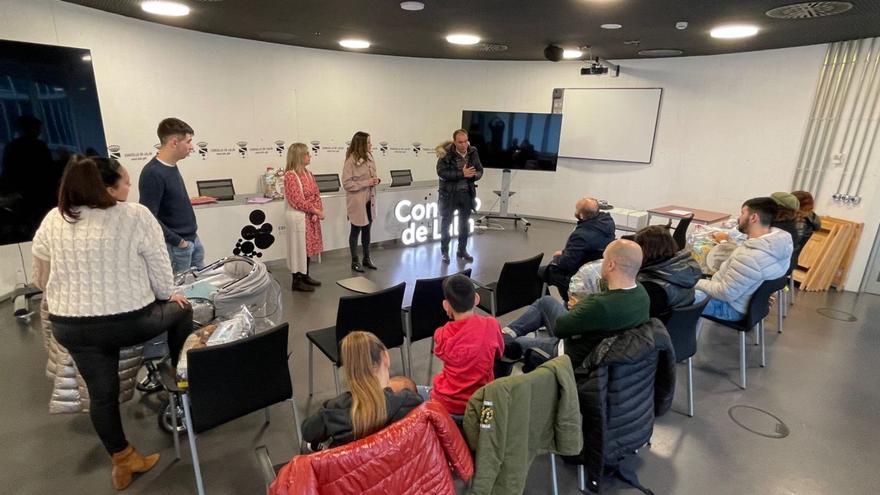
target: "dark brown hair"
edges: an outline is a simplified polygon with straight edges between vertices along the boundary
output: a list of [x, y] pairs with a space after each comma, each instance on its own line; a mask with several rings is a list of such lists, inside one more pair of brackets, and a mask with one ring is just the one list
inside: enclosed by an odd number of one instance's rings
[[797, 213], [797, 218], [800, 219], [804, 218], [814, 211], [814, 197], [807, 191], [798, 190], [791, 193], [793, 195], [799, 200], [800, 207]]
[[118, 203], [108, 192], [105, 185], [98, 167], [94, 160], [80, 155], [73, 155], [68, 163], [62, 178], [59, 193], [58, 208], [64, 219], [71, 223], [75, 222], [81, 217], [77, 207], [83, 207], [106, 209]]
[[352, 138], [346, 153], [346, 159], [353, 155], [357, 166], [368, 160], [372, 160], [372, 153], [368, 146], [368, 138], [371, 136], [367, 133], [362, 131], [357, 131]]
[[116, 159], [97, 156], [90, 156], [89, 159], [95, 162], [99, 171], [103, 184], [107, 187], [115, 187], [122, 177], [121, 170], [121, 165]]
[[667, 227], [659, 225], [653, 225], [640, 229], [632, 239], [642, 248], [643, 254], [643, 259], [642, 266], [646, 266], [660, 261], [664, 261], [673, 257], [678, 251], [677, 244], [669, 232]]
[[771, 197], [758, 197], [747, 200], [743, 203], [743, 207], [747, 208], [750, 214], [757, 214], [760, 222], [764, 227], [769, 227], [775, 218], [777, 211], [779, 208], [776, 202]]
[[161, 121], [158, 126], [157, 133], [159, 140], [162, 145], [166, 144], [167, 140], [172, 137], [177, 136], [194, 135], [194, 131], [191, 126], [179, 119], [175, 118], [166, 118]]
[[456, 313], [464, 313], [473, 309], [475, 304], [475, 292], [473, 283], [467, 276], [460, 274], [449, 276], [443, 283], [443, 287], [444, 297]]

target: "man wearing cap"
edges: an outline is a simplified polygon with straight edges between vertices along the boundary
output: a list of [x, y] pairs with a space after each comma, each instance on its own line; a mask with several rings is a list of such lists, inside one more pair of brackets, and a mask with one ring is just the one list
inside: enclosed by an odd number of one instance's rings
[[793, 270], [797, 265], [797, 260], [801, 250], [796, 247], [800, 245], [796, 222], [796, 215], [800, 207], [799, 200], [793, 194], [786, 192], [774, 192], [771, 197], [778, 207], [777, 211], [771, 224], [771, 227], [775, 227], [789, 233], [792, 239], [794, 248], [792, 252], [789, 268], [786, 275], [790, 275]]

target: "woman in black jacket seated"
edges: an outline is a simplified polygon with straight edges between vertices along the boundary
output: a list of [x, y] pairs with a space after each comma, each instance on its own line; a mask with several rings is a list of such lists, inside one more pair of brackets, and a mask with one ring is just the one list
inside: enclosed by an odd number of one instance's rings
[[687, 249], [678, 252], [676, 243], [665, 226], [654, 225], [643, 228], [635, 234], [634, 239], [641, 247], [643, 252], [643, 264], [636, 278], [645, 287], [650, 299], [650, 316], [666, 320], [672, 309], [688, 306], [694, 303], [695, 285], [702, 275], [699, 265]]
[[344, 373], [351, 392], [346, 392], [325, 402], [319, 411], [305, 420], [302, 427], [304, 439], [313, 450], [336, 447], [368, 436], [401, 419], [423, 402], [413, 381], [405, 377], [389, 377], [390, 358], [385, 347], [373, 333], [355, 330], [342, 340], [340, 350]]

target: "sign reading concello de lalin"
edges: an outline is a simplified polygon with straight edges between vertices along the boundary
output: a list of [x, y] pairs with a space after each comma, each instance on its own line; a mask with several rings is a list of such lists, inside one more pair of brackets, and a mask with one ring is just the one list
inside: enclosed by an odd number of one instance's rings
[[[406, 227], [402, 230], [401, 240], [406, 246], [425, 242], [429, 240], [440, 240], [441, 234], [439, 211], [437, 202], [430, 202], [413, 204], [410, 200], [402, 200], [395, 205], [394, 212], [396, 220]], [[449, 227], [450, 234], [453, 238], [458, 235], [458, 210], [455, 210], [453, 221]], [[469, 232], [474, 233], [474, 220], [469, 218]], [[476, 197], [476, 211], [480, 209], [481, 204], [480, 199]]]

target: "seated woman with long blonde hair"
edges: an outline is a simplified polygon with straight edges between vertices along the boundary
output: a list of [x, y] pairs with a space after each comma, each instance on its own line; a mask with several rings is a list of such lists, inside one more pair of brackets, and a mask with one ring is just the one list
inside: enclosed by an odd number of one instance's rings
[[355, 330], [341, 341], [341, 357], [344, 372], [350, 391], [324, 402], [320, 410], [303, 422], [303, 438], [314, 450], [342, 445], [368, 436], [401, 419], [422, 402], [415, 385], [408, 377], [389, 377], [390, 358], [385, 347], [373, 333]]

